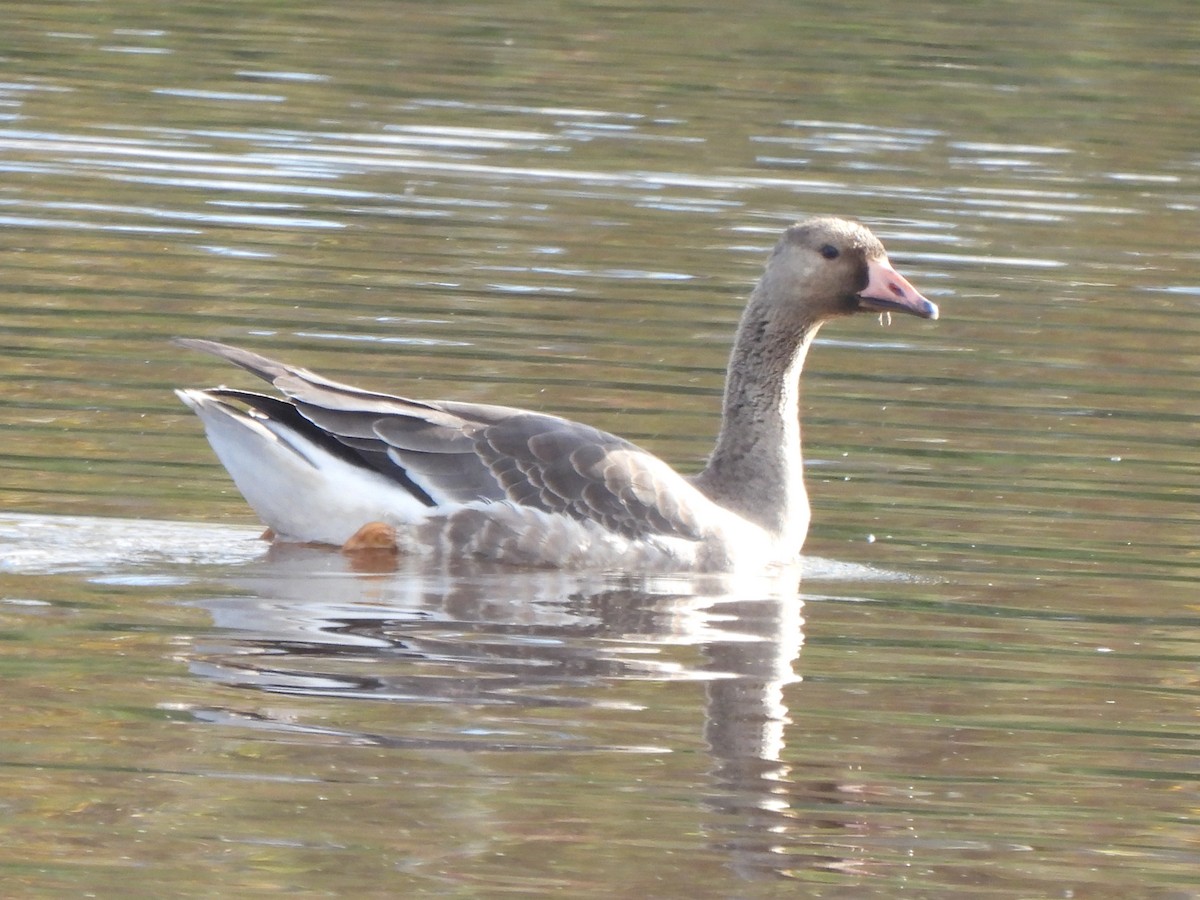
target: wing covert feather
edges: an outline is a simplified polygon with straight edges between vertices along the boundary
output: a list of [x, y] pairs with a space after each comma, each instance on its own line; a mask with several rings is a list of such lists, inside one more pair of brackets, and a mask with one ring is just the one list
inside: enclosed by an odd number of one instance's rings
[[265, 413], [294, 421], [307, 420], [312, 436], [360, 455], [364, 463], [404, 484], [418, 486], [427, 504], [498, 500], [595, 523], [629, 538], [663, 535], [698, 540], [704, 536], [701, 512], [712, 505], [685, 479], [654, 456], [627, 441], [591, 427], [557, 417], [501, 406], [450, 401], [422, 401], [359, 389], [248, 351], [209, 341], [181, 339], [176, 343], [223, 357], [275, 385], [287, 398], [286, 402], [226, 389], [229, 396], [257, 405]]

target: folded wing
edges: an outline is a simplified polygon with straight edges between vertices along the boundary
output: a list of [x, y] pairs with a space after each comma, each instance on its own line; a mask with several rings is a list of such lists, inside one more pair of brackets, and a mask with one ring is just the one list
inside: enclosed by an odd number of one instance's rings
[[180, 338], [179, 345], [215, 354], [272, 383], [287, 399], [223, 388], [209, 393], [238, 402], [321, 445], [340, 458], [373, 470], [396, 482], [430, 509], [481, 501], [501, 501], [596, 524], [630, 539], [660, 535], [699, 540], [703, 515], [712, 516], [712, 504], [687, 481], [657, 457], [616, 436], [562, 418], [506, 407], [471, 403], [421, 401], [358, 389], [241, 349], [209, 341]]

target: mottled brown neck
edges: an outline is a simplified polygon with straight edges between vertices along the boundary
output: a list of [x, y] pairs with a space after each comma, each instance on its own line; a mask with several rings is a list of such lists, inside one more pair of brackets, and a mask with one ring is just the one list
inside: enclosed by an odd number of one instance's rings
[[737, 332], [725, 390], [722, 424], [716, 445], [705, 469], [693, 479], [696, 486], [714, 501], [782, 538], [802, 540], [808, 519], [808, 503], [803, 481], [799, 416], [799, 378], [806, 354], [821, 323], [764, 300], [761, 285], [751, 300]]

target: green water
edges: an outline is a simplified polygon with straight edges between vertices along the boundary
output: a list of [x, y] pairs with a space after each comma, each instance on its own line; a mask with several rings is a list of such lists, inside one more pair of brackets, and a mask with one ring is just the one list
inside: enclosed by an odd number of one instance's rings
[[[1200, 26], [1189, 3], [796, 4], [166, 4], [99, 2], [8, 3], [0, 48], [0, 660], [0, 892], [7, 896], [355, 896], [1200, 898], [1196, 787], [1200, 394], [1200, 183]], [[587, 579], [544, 573], [361, 572], [334, 553], [266, 553], [255, 523], [171, 387], [248, 382], [213, 359], [180, 353], [167, 339], [182, 334], [239, 342], [369, 387], [557, 411], [627, 436], [693, 471], [709, 452], [731, 329], [777, 231], [811, 212], [855, 215], [882, 235], [897, 266], [943, 309], [939, 322], [847, 320], [823, 330], [804, 377], [804, 428], [814, 515], [803, 582]]]

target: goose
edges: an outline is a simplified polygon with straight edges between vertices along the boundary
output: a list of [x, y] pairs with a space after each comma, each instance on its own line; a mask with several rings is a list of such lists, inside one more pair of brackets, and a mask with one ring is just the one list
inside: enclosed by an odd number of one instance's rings
[[863, 224], [820, 216], [792, 225], [781, 234], [741, 317], [728, 366], [722, 417], [714, 449], [700, 473], [686, 477], [651, 453], [618, 436], [547, 413], [471, 402], [417, 400], [351, 386], [244, 349], [198, 338], [176, 338], [177, 345], [215, 355], [271, 383], [280, 396], [227, 387], [177, 390], [178, 397], [198, 415], [215, 453], [275, 541], [336, 545], [350, 551], [369, 547], [452, 560], [488, 560], [517, 566], [622, 571], [745, 571], [792, 565], [798, 561], [811, 517], [802, 468], [798, 381], [808, 350], [824, 321], [861, 312], [938, 318], [938, 309], [893, 268], [881, 243]]

